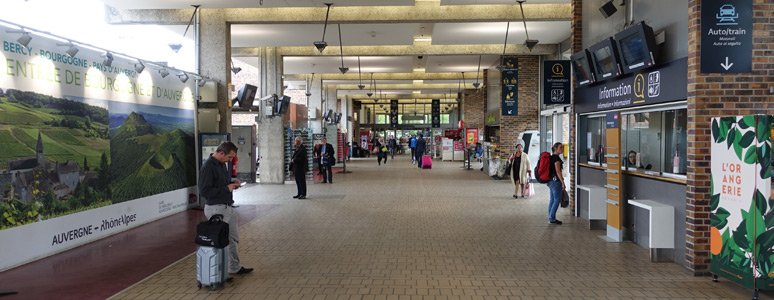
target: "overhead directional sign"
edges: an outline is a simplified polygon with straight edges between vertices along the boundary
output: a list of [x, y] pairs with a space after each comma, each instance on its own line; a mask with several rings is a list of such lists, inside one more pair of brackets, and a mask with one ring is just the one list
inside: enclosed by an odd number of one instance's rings
[[747, 73], [752, 71], [752, 38], [753, 34], [752, 19], [752, 0], [703, 0], [701, 4], [701, 62], [700, 69], [702, 73]]
[[501, 71], [502, 87], [502, 101], [501, 108], [503, 116], [508, 115], [513, 116], [518, 115], [518, 109], [517, 105], [518, 101], [518, 59], [514, 58], [505, 58], [503, 62], [504, 69]]

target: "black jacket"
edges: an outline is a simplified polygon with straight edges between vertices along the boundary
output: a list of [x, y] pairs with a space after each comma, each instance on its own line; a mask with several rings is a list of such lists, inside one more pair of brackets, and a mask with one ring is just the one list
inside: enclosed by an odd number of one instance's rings
[[[326, 143], [325, 145], [326, 149], [326, 153], [327, 153], [329, 158], [335, 158], [335, 152], [334, 148], [330, 143]], [[321, 147], [318, 148], [314, 150], [314, 155], [322, 159], [322, 144]]]
[[293, 159], [292, 166], [292, 171], [296, 174], [300, 174], [308, 172], [308, 167], [307, 150], [303, 144], [298, 146], [295, 151], [292, 158]]
[[424, 153], [426, 150], [426, 143], [424, 139], [425, 138], [418, 138], [417, 141], [416, 147], [416, 151], [417, 155], [424, 155]]
[[199, 190], [200, 196], [205, 198], [207, 205], [226, 204], [234, 204], [232, 192], [228, 189], [231, 179], [225, 164], [210, 156], [208, 160], [205, 162], [200, 171], [199, 185]]

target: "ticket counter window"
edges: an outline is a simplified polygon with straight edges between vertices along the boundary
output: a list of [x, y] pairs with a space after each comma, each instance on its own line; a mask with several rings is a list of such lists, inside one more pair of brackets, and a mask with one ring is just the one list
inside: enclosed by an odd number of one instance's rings
[[687, 114], [685, 109], [622, 114], [622, 168], [629, 171], [643, 172], [653, 175], [686, 175], [686, 150], [687, 136], [686, 132]]
[[579, 163], [585, 163], [593, 165], [601, 165], [606, 163], [605, 156], [605, 116], [581, 116], [580, 123], [580, 130], [583, 134], [580, 139]]

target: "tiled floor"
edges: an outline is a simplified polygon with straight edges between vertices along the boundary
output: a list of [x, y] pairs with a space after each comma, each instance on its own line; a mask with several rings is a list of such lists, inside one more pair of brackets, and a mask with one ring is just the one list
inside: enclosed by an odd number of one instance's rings
[[275, 210], [241, 227], [240, 255], [245, 266], [257, 268], [252, 274], [240, 275], [224, 289], [214, 292], [196, 287], [194, 255], [189, 256], [117, 295], [112, 299], [358, 299], [411, 300], [482, 299], [750, 299], [751, 292], [724, 280], [714, 284], [708, 277], [694, 277], [675, 263], [650, 263], [647, 250], [632, 243], [607, 243], [598, 237], [603, 231], [589, 231], [584, 221], [571, 216], [569, 209], [560, 209], [559, 218], [565, 225], [547, 224], [547, 189], [542, 185], [535, 185], [538, 196], [528, 199], [513, 199], [509, 180], [494, 181], [477, 170], [462, 170], [459, 162], [434, 162], [433, 170], [420, 170], [411, 164], [406, 155], [377, 167], [375, 159], [355, 160], [347, 164], [351, 174], [336, 174], [334, 184], [309, 185], [309, 199], [293, 200], [294, 185], [256, 185], [242, 189], [237, 193], [238, 203], [255, 205], [280, 204]]

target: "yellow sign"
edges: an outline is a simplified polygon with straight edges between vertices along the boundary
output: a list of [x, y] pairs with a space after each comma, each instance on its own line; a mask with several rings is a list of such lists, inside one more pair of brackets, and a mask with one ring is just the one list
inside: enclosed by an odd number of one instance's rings
[[638, 74], [635, 78], [633, 86], [635, 96], [641, 99], [642, 100], [634, 101], [634, 103], [639, 103], [644, 102], [644, 98], [645, 84], [644, 76], [642, 74]]
[[491, 123], [496, 122], [496, 115], [495, 117], [494, 113], [487, 113], [486, 121], [487, 123]]
[[557, 63], [553, 65], [551, 69], [553, 74], [552, 73], [552, 77], [564, 77], [564, 72], [562, 64], [558, 63]]

